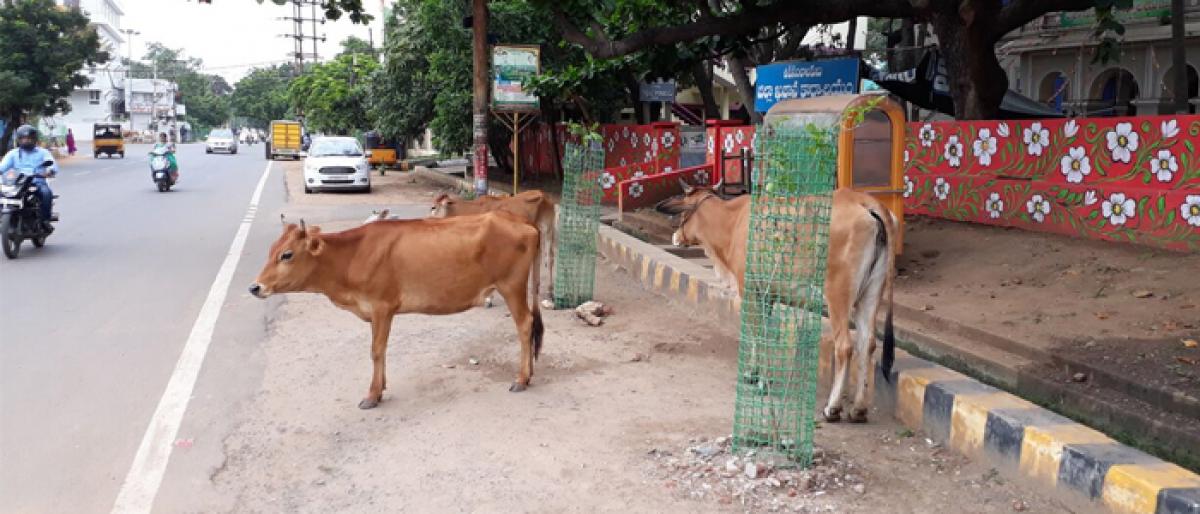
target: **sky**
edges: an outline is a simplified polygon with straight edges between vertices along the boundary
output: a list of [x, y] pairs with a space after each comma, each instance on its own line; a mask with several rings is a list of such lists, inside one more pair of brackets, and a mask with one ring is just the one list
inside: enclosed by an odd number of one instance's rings
[[[292, 14], [292, 5], [279, 6], [268, 0], [260, 4], [255, 0], [212, 0], [212, 4], [201, 4], [193, 0], [117, 0], [126, 13], [121, 20], [122, 29], [132, 29], [142, 34], [133, 36], [133, 52], [135, 60], [144, 56], [147, 42], [160, 42], [169, 47], [184, 49], [185, 56], [203, 59], [205, 72], [223, 76], [232, 84], [251, 70], [256, 64], [261, 66], [290, 61], [294, 40], [278, 36], [292, 31], [292, 21], [275, 19]], [[326, 60], [338, 52], [341, 41], [352, 35], [368, 39], [368, 26], [353, 24], [346, 15], [338, 20], [317, 25], [317, 32], [326, 35], [326, 42], [318, 42], [318, 50], [321, 60]], [[367, 11], [376, 18], [369, 25], [373, 28], [375, 45], [380, 46], [382, 29], [380, 1], [364, 0]], [[305, 53], [311, 52], [311, 39], [305, 42]], [[129, 48], [122, 47], [122, 57], [128, 56]], [[311, 22], [305, 24], [306, 35], [311, 31]], [[310, 8], [305, 7], [305, 16], [309, 16]]]

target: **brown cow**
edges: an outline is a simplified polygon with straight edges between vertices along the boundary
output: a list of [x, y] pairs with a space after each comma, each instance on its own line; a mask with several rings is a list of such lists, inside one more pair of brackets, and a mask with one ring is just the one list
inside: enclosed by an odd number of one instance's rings
[[520, 369], [510, 391], [522, 391], [528, 386], [542, 344], [543, 326], [537, 299], [537, 279], [530, 284], [530, 270], [535, 265], [539, 249], [539, 231], [509, 214], [501, 212], [447, 219], [380, 221], [337, 233], [322, 234], [318, 227], [288, 224], [280, 238], [271, 247], [267, 262], [249, 291], [261, 299], [277, 293], [298, 292], [322, 293], [338, 306], [371, 323], [374, 374], [366, 397], [358, 405], [365, 410], [378, 405], [385, 387], [385, 354], [393, 316], [404, 313], [445, 314], [459, 313], [477, 305], [484, 290], [495, 289], [504, 297], [519, 334], [521, 346]]
[[[484, 196], [474, 200], [465, 200], [442, 194], [436, 197], [430, 212], [430, 217], [439, 218], [478, 214], [493, 211], [503, 211], [521, 217], [539, 229], [542, 237], [542, 250], [547, 268], [553, 273], [556, 247], [555, 206], [553, 201], [541, 191], [532, 190], [505, 197]], [[553, 279], [548, 286], [548, 296], [553, 299]], [[487, 304], [490, 306], [490, 295]]]
[[[824, 415], [830, 421], [840, 420], [842, 396], [852, 357], [857, 356], [859, 381], [849, 419], [855, 422], [865, 422], [870, 403], [868, 387], [874, 376], [872, 372], [876, 315], [881, 302], [886, 296], [886, 316], [881, 367], [886, 379], [894, 360], [894, 344], [891, 301], [894, 266], [895, 219], [882, 204], [869, 195], [842, 188], [833, 192], [829, 234], [829, 244], [824, 295], [828, 308], [835, 350], [833, 384]], [[661, 202], [658, 207], [663, 213], [682, 214], [681, 226], [673, 235], [673, 243], [680, 246], [702, 245], [719, 278], [735, 288], [740, 297], [745, 291], [744, 278], [751, 203], [748, 195], [726, 201], [718, 196], [713, 189], [682, 184], [686, 195]], [[849, 324], [853, 310], [857, 337], [852, 345]]]

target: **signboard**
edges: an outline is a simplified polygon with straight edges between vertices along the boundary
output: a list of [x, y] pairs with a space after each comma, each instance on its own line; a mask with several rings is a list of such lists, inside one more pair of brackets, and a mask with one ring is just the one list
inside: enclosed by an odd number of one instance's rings
[[537, 111], [539, 106], [539, 100], [537, 96], [524, 90], [522, 83], [540, 73], [540, 50], [538, 46], [524, 45], [497, 45], [493, 47], [492, 58], [493, 69], [492, 104], [493, 109], [511, 111]]
[[[1153, 21], [1170, 16], [1171, 10], [1171, 0], [1132, 0], [1132, 6], [1129, 10], [1113, 9], [1113, 15], [1117, 21], [1123, 23], [1131, 23]], [[1060, 27], [1066, 28], [1075, 27], [1091, 27], [1096, 22], [1094, 10], [1088, 9], [1084, 11], [1060, 13]]]
[[852, 94], [858, 92], [859, 74], [859, 60], [855, 57], [829, 60], [805, 62], [789, 62], [766, 65], [757, 67], [755, 111], [765, 112], [778, 101], [796, 98], [804, 98], [835, 94]]
[[677, 91], [677, 84], [673, 81], [666, 81], [664, 82], [642, 83], [639, 88], [639, 99], [643, 102], [675, 102]]

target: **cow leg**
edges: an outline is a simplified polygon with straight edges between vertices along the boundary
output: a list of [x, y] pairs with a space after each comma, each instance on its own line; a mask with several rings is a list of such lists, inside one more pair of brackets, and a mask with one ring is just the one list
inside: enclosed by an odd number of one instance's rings
[[371, 357], [373, 362], [373, 376], [368, 394], [358, 405], [360, 409], [370, 409], [376, 407], [381, 400], [386, 381], [385, 374], [385, 361], [387, 344], [393, 317], [391, 312], [383, 313], [377, 312], [372, 315], [371, 323], [372, 333]]
[[867, 284], [865, 294], [855, 312], [855, 321], [856, 331], [855, 344], [857, 371], [858, 378], [854, 400], [854, 405], [849, 415], [849, 421], [854, 422], [866, 422], [871, 400], [870, 393], [873, 389], [874, 376], [873, 361], [875, 346], [876, 315], [880, 300], [884, 277], [871, 277], [872, 282]]
[[499, 289], [505, 300], [517, 329], [521, 347], [520, 369], [516, 378], [510, 388], [510, 392], [520, 392], [525, 390], [529, 384], [533, 371], [533, 316], [527, 303], [526, 292], [523, 287]]
[[547, 289], [547, 297], [553, 301], [554, 295], [554, 268], [556, 256], [556, 228], [553, 220], [548, 226], [543, 229], [543, 244], [546, 255], [549, 283]]
[[832, 422], [840, 421], [841, 416], [843, 391], [849, 370], [849, 366], [853, 351], [849, 330], [849, 307], [848, 302], [838, 302], [831, 298], [828, 307], [832, 333], [832, 346], [833, 354], [830, 361], [832, 370], [832, 382], [829, 399], [823, 413], [826, 420]]

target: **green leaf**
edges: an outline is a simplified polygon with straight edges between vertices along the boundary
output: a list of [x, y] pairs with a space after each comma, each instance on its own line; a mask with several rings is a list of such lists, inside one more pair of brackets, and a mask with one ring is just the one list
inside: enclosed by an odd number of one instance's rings
[[1107, 218], [1101, 218], [1097, 226], [1098, 229], [1103, 229], [1108, 223], [1108, 222]]
[[1172, 210], [1168, 211], [1163, 224], [1165, 226], [1170, 226], [1175, 220], [1176, 216], [1176, 212], [1173, 208]]
[[1093, 210], [1087, 217], [1086, 215], [1085, 221], [1091, 221], [1095, 219], [1100, 214], [1100, 210], [1096, 209], [1098, 210]]
[[1149, 184], [1151, 179], [1151, 176], [1149, 172], [1143, 174], [1142, 181], [1145, 184]]
[[1149, 197], [1144, 196], [1137, 200], [1136, 206], [1138, 214], [1144, 214], [1146, 210], [1146, 206], [1148, 205], [1149, 201]]
[[1159, 214], [1163, 213], [1166, 207], [1166, 199], [1164, 195], [1160, 195], [1157, 200], [1157, 210]]
[[1183, 142], [1189, 153], [1195, 153], [1195, 149], [1193, 144], [1191, 140], [1189, 139], [1184, 139]]

